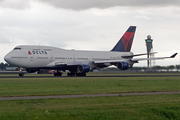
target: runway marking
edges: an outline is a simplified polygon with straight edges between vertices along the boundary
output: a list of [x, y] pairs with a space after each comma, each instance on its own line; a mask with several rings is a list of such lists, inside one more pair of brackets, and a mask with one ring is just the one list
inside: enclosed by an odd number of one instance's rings
[[65, 95], [49, 96], [34, 96], [18, 97], [0, 97], [0, 100], [17, 100], [32, 99], [42, 99], [57, 98], [74, 98], [89, 97], [98, 97], [113, 96], [128, 96], [143, 95], [152, 95], [167, 94], [180, 94], [180, 91], [173, 91], [171, 92], [152, 92], [136, 93], [121, 93], [117, 94], [119, 93], [113, 94], [98, 94], [82, 95]]

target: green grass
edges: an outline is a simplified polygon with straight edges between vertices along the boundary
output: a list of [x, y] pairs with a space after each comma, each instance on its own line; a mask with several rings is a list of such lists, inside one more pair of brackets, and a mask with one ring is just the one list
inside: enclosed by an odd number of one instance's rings
[[33, 119], [42, 120], [81, 120], [131, 120], [129, 119], [138, 120], [148, 120], [146, 119], [153, 120], [176, 120], [180, 119], [180, 94], [175, 94], [173, 95], [160, 95], [138, 96], [132, 96], [106, 97], [84, 98], [76, 98], [54, 99], [48, 99], [26, 100], [20, 100], [0, 101], [0, 120], [35, 120]]
[[[0, 120], [55, 120], [121, 120], [148, 120], [180, 120], [180, 94], [174, 94], [172, 95], [160, 95], [138, 96], [129, 96], [107, 97], [74, 98], [52, 99], [21, 100], [12, 100], [0, 101]], [[180, 91], [180, 77], [113, 77], [99, 77], [95, 78], [74, 77], [70, 78], [0, 78], [0, 96], [20, 96], [43, 95], [54, 95], [77, 94], [87, 94], [110, 93], [137, 92], [162, 91]]]
[[82, 78], [73, 77], [71, 78], [1, 78], [0, 81], [0, 96], [21, 96], [42, 95], [56, 95], [77, 94], [90, 94], [111, 93], [115, 93], [134, 92], [140, 92], [161, 91], [180, 91], [180, 77], [124, 77], [126, 78], [118, 77], [100, 77], [86, 78], [82, 77]]

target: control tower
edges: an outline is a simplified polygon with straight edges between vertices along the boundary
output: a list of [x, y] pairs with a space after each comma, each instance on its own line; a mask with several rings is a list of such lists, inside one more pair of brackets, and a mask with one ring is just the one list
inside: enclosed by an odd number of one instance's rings
[[[152, 46], [153, 38], [152, 40], [150, 34], [149, 36], [148, 34], [147, 39], [145, 39], [147, 51], [147, 58], [151, 57], [150, 56], [150, 52], [152, 52], [153, 44]], [[147, 60], [147, 65], [149, 69], [150, 61], [151, 60]]]

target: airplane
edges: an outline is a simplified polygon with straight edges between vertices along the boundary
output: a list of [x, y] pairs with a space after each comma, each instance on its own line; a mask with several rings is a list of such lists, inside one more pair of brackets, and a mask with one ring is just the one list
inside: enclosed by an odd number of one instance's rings
[[[33, 73], [42, 69], [56, 70], [58, 71], [54, 73], [54, 76], [61, 76], [63, 71], [69, 70], [69, 71], [66, 76], [86, 76], [86, 72], [87, 73], [94, 70], [95, 69], [100, 70], [103, 68], [114, 65], [115, 66], [119, 69], [122, 70], [126, 70], [130, 68], [132, 68], [134, 63], [138, 63], [138, 61], [145, 60], [153, 60], [171, 58], [173, 58], [178, 54], [176, 53], [169, 57], [144, 58], [132, 58], [134, 57], [143, 55], [147, 55], [147, 53], [143, 54], [135, 54], [135, 55], [131, 52], [130, 52], [134, 37], [136, 28], [136, 26], [130, 26], [119, 41], [118, 42], [111, 51], [95, 51], [73, 50], [68, 50], [54, 47], [46, 46], [21, 45], [16, 47], [4, 57], [4, 60], [9, 64], [16, 66], [21, 70], [20, 68], [25, 68], [28, 73]], [[24, 73], [20, 72], [18, 76], [24, 76]]]

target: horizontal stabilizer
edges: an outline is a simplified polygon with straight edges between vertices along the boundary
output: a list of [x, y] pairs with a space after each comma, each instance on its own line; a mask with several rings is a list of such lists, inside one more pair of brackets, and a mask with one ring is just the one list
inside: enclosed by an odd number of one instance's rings
[[170, 57], [170, 58], [174, 58], [178, 53], [176, 53], [171, 56]]

